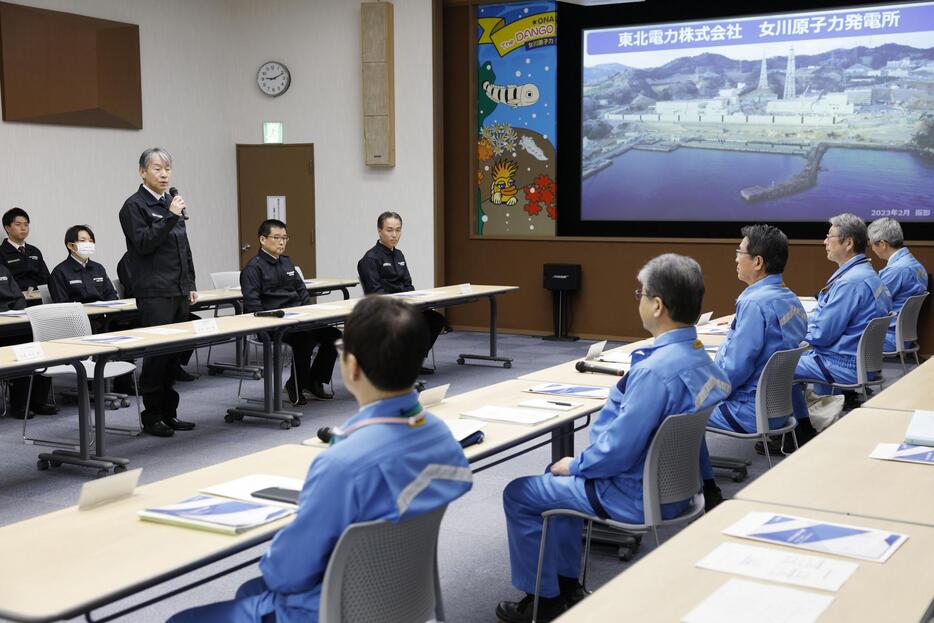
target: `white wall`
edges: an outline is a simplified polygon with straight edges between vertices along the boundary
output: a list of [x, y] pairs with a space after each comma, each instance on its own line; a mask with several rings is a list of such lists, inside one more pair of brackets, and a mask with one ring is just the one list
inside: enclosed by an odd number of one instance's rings
[[[209, 272], [232, 269], [238, 261], [235, 144], [261, 142], [263, 120], [282, 121], [287, 142], [315, 142], [316, 164], [317, 275], [354, 277], [356, 261], [376, 239], [375, 218], [385, 209], [401, 212], [405, 220], [403, 247], [418, 288], [434, 285], [431, 30], [431, 0], [396, 0], [395, 7], [396, 111], [397, 165], [393, 170], [370, 169], [363, 165], [359, 3], [351, 0], [272, 0], [164, 0], [158, 4], [142, 0], [17, 0], [22, 4], [139, 24], [143, 88], [143, 131], [134, 131], [0, 122], [0, 212], [17, 205], [29, 211], [34, 229], [29, 241], [41, 248], [51, 268], [66, 255], [61, 240], [67, 225], [87, 222], [98, 236], [98, 258], [112, 273], [125, 248], [116, 212], [139, 183], [136, 161], [143, 148], [157, 144], [168, 149], [175, 158], [173, 181], [190, 204], [189, 230], [200, 288], [210, 287]], [[255, 83], [256, 70], [264, 60], [285, 61], [292, 73], [292, 88], [283, 96], [271, 99], [259, 93]]]

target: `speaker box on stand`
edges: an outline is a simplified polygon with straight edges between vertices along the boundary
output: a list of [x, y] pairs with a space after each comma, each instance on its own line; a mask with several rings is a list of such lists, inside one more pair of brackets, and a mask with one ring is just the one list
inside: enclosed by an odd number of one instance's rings
[[578, 337], [568, 335], [569, 323], [569, 316], [568, 311], [571, 294], [580, 289], [581, 275], [581, 264], [543, 264], [543, 287], [552, 291], [553, 299], [553, 309], [554, 335], [542, 337], [544, 340], [557, 341], [577, 341]]

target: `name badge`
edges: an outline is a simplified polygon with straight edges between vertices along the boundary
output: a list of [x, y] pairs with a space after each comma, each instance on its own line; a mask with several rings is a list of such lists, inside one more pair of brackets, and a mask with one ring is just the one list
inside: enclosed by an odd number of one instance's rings
[[391, 267], [392, 265], [392, 263], [391, 262], [387, 262], [382, 264], [383, 267]]
[[31, 255], [30, 257], [29, 255], [29, 259], [36, 260], [40, 259], [35, 255]]
[[8, 277], [4, 276], [0, 276], [0, 281], [8, 281]]
[[70, 279], [69, 284], [81, 284], [84, 283], [80, 280], [71, 280]]
[[21, 362], [41, 359], [44, 355], [41, 343], [37, 342], [31, 342], [12, 346], [12, 348], [17, 361]]
[[7, 259], [7, 263], [14, 263], [22, 261], [22, 258], [10, 258], [12, 259]]
[[158, 220], [160, 220], [164, 217], [162, 215], [154, 213], [151, 213], [151, 216]]
[[193, 321], [192, 324], [194, 331], [197, 335], [213, 334], [218, 332], [218, 327], [215, 319], [211, 318], [208, 319], [204, 319]]
[[103, 282], [103, 277], [94, 277], [93, 280], [94, 282], [98, 282], [99, 283]]
[[405, 261], [402, 261], [398, 262], [398, 265], [401, 266], [405, 266]]
[[294, 277], [295, 273], [295, 271], [287, 271], [286, 274], [289, 277]]

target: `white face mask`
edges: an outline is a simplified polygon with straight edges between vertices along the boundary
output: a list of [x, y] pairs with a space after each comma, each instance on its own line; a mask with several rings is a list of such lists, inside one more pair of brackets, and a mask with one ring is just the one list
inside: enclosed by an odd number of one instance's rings
[[80, 256], [84, 258], [88, 258], [95, 253], [95, 242], [77, 242], [75, 246], [76, 246], [76, 253]]

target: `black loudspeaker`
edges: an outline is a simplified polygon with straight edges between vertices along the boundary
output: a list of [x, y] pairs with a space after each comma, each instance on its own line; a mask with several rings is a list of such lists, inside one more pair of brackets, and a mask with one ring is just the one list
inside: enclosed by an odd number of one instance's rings
[[542, 339], [556, 341], [577, 341], [578, 337], [568, 335], [568, 313], [569, 301], [571, 293], [580, 289], [581, 279], [581, 264], [543, 264], [543, 287], [552, 291], [553, 301], [554, 334]]
[[543, 288], [555, 291], [575, 291], [580, 289], [581, 273], [581, 265], [577, 264], [544, 264], [543, 269]]

